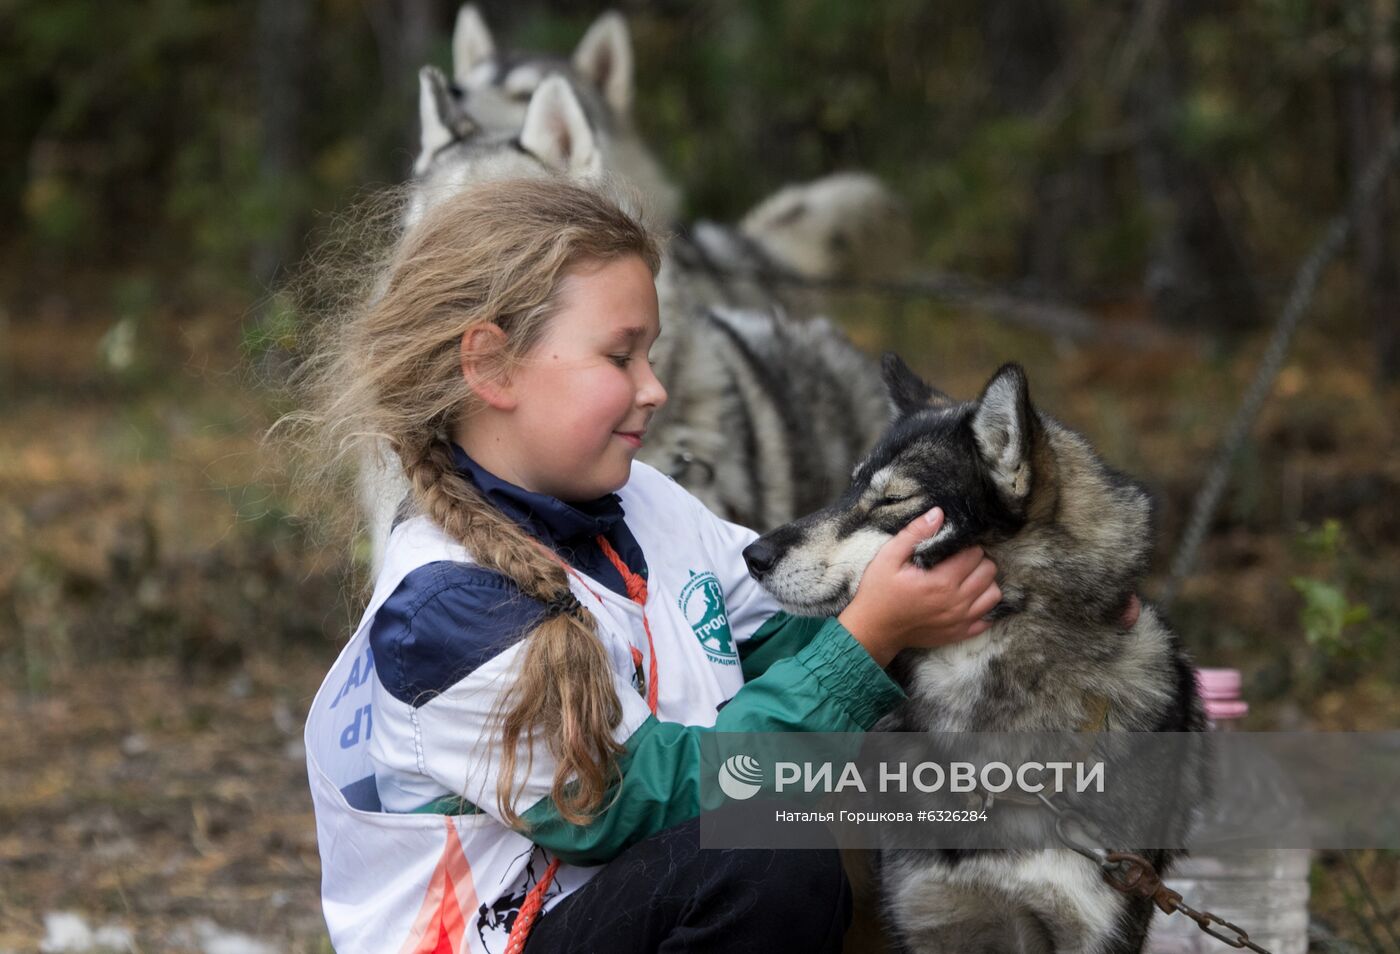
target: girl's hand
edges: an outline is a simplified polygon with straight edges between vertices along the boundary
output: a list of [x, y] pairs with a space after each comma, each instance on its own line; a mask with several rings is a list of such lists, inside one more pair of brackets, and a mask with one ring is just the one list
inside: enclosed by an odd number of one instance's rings
[[861, 578], [854, 598], [837, 618], [882, 667], [887, 666], [897, 652], [906, 648], [934, 648], [981, 634], [991, 625], [980, 619], [1001, 600], [1001, 592], [995, 582], [996, 568], [979, 547], [968, 548], [924, 571], [909, 562], [918, 544], [937, 533], [945, 519], [941, 508], [935, 508], [909, 524], [879, 550]]

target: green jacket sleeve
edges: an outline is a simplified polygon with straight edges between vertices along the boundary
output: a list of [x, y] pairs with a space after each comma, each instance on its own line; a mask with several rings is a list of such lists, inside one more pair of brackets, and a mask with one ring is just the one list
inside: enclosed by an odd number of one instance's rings
[[777, 661], [794, 656], [814, 639], [827, 622], [827, 618], [794, 616], [782, 611], [776, 613], [761, 625], [749, 638], [738, 643], [738, 651], [745, 682], [750, 682], [762, 675]]
[[[744, 664], [746, 677], [751, 665], [762, 670], [723, 706], [713, 727], [695, 727], [649, 719], [628, 738], [620, 764], [622, 776], [609, 793], [611, 805], [588, 825], [573, 825], [560, 818], [552, 799], [546, 796], [524, 813], [528, 837], [568, 863], [582, 865], [604, 864], [639, 840], [694, 817], [710, 804], [701, 805], [700, 740], [707, 732], [863, 732], [905, 699], [903, 692], [837, 620], [790, 617], [775, 622], [763, 640], [755, 644]], [[780, 650], [800, 644], [801, 648], [790, 656]]]

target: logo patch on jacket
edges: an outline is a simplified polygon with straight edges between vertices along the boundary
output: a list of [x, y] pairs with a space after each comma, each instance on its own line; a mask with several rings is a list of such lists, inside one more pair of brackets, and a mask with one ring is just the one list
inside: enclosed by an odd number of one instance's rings
[[724, 665], [738, 665], [738, 655], [730, 628], [722, 591], [717, 577], [710, 571], [699, 573], [691, 570], [691, 576], [682, 589], [678, 601], [679, 607], [711, 661]]

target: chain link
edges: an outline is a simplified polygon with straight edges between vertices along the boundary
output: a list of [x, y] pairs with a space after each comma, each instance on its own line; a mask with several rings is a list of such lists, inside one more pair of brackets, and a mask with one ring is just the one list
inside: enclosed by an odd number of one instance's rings
[[1042, 804], [1055, 815], [1055, 833], [1067, 847], [1097, 864], [1106, 883], [1115, 890], [1126, 895], [1135, 895], [1149, 899], [1165, 914], [1181, 913], [1195, 922], [1201, 931], [1236, 949], [1245, 949], [1263, 954], [1272, 953], [1251, 940], [1246, 930], [1208, 911], [1199, 910], [1187, 904], [1178, 892], [1165, 885], [1152, 863], [1140, 855], [1127, 852], [1114, 852], [1102, 847], [1106, 840], [1098, 827], [1080, 813], [1070, 807], [1060, 807], [1042, 794], [1038, 797]]

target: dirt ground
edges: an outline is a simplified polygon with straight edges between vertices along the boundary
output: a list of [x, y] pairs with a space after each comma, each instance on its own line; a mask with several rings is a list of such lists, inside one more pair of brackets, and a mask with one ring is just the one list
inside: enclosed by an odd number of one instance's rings
[[[318, 906], [318, 862], [300, 738], [301, 721], [321, 676], [358, 613], [363, 566], [346, 558], [347, 543], [309, 534], [276, 463], [258, 442], [272, 415], [269, 397], [248, 382], [240, 336], [241, 311], [148, 314], [135, 319], [77, 304], [57, 290], [40, 300], [11, 303], [0, 327], [0, 623], [0, 719], [10, 739], [0, 750], [0, 952], [37, 950], [48, 914], [67, 912], [130, 932], [132, 948], [143, 952], [208, 951], [213, 930], [244, 934], [248, 951], [328, 952]], [[1304, 333], [1277, 385], [1214, 531], [1172, 617], [1202, 663], [1243, 667], [1256, 728], [1392, 729], [1400, 720], [1397, 559], [1400, 548], [1400, 394], [1372, 389], [1365, 342], [1343, 324]], [[1037, 334], [925, 308], [848, 322], [853, 337], [870, 349], [894, 345], [949, 393], [970, 397], [1002, 359], [1023, 359], [1039, 405], [1088, 433], [1111, 462], [1149, 483], [1160, 499], [1159, 572], [1145, 590], [1152, 596], [1216, 440], [1261, 351], [1262, 338], [1228, 353], [1191, 338], [1140, 351], [1109, 345], [1053, 346]], [[1321, 857], [1314, 871], [1314, 912], [1338, 934], [1361, 943], [1395, 918], [1400, 895], [1392, 853]], [[1332, 638], [1306, 638], [1305, 604], [1294, 577], [1324, 582], [1366, 610]], [[1358, 866], [1376, 898], [1372, 909], [1349, 871]]]

